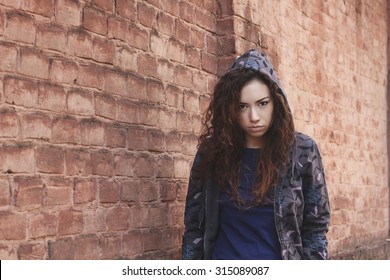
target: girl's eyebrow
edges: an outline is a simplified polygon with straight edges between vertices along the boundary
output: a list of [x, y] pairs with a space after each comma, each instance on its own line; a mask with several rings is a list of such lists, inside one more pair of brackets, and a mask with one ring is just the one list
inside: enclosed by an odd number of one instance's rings
[[[271, 98], [268, 96], [266, 97], [265, 97], [256, 101], [255, 103], [258, 103], [263, 101], [268, 98]], [[242, 102], [239, 103], [242, 104], [246, 104], [248, 103]]]

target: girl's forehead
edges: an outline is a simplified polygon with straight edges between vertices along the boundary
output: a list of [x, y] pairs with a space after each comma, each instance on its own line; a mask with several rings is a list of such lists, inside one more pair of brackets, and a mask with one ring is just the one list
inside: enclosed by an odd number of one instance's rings
[[253, 102], [269, 97], [271, 97], [271, 94], [269, 89], [267, 85], [260, 81], [256, 80], [249, 82], [248, 84], [243, 87], [240, 93], [240, 102], [246, 103]]

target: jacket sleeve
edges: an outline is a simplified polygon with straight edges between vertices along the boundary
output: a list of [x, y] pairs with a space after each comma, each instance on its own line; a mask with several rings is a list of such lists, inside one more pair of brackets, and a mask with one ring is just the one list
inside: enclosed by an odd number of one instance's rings
[[191, 170], [188, 187], [184, 216], [184, 224], [185, 228], [182, 240], [182, 260], [199, 259], [203, 259], [204, 253], [203, 243], [204, 231], [203, 221], [204, 217], [204, 197], [201, 180], [195, 176], [194, 168], [199, 164], [200, 160], [199, 151], [196, 156]]
[[302, 178], [304, 201], [304, 214], [302, 227], [303, 259], [328, 259], [328, 244], [326, 236], [328, 230], [330, 218], [330, 210], [328, 193], [325, 178], [324, 170], [319, 150], [315, 142], [310, 138], [310, 144], [307, 148], [307, 155], [300, 159], [301, 167], [303, 163], [303, 171]]

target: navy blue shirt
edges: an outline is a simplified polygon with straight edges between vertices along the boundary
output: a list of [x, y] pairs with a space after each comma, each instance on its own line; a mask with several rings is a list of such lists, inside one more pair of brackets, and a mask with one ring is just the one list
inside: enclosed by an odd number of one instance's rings
[[[231, 200], [227, 192], [223, 191], [220, 195], [220, 209], [219, 230], [215, 246], [212, 253], [212, 259], [246, 259], [253, 260], [257, 259], [270, 260], [281, 259], [281, 251], [280, 244], [275, 227], [274, 212], [273, 204], [249, 207], [242, 207], [238, 208]], [[239, 187], [240, 196], [247, 202], [253, 201], [253, 197], [251, 193], [255, 172], [257, 166], [260, 150], [246, 148], [243, 162], [243, 167], [241, 170], [241, 183]]]

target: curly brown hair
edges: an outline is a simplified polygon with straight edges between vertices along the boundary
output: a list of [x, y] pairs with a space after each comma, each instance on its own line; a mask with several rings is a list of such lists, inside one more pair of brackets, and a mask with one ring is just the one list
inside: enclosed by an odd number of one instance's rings
[[242, 88], [250, 82], [255, 79], [267, 85], [270, 90], [274, 106], [271, 126], [264, 136], [265, 144], [260, 155], [256, 172], [257, 184], [252, 188], [254, 199], [253, 204], [258, 205], [266, 203], [266, 194], [276, 183], [279, 171], [287, 163], [294, 137], [294, 125], [292, 115], [286, 100], [278, 91], [280, 90], [276, 84], [268, 75], [249, 69], [233, 69], [221, 77], [215, 87], [213, 96], [202, 121], [203, 128], [198, 145], [201, 161], [195, 170], [200, 178], [213, 180], [222, 187], [226, 188], [227, 182], [230, 187], [230, 196], [237, 205], [245, 204], [239, 194], [240, 176], [240, 171], [245, 150], [245, 135], [238, 122], [239, 104]]

